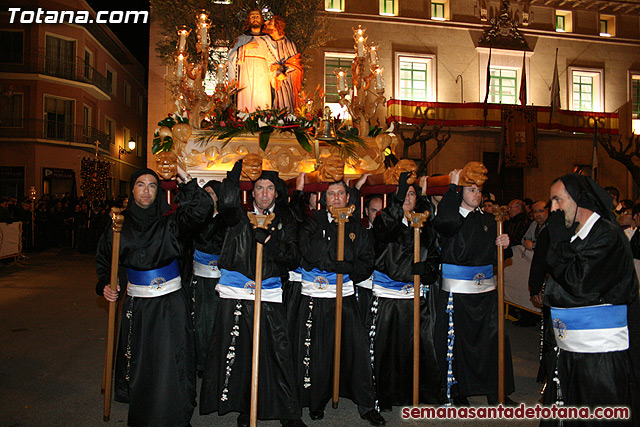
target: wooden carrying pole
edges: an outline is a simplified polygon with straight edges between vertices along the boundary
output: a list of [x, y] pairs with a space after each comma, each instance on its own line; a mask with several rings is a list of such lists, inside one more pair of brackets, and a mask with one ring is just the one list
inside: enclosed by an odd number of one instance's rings
[[[504, 250], [500, 245], [497, 249], [498, 266], [497, 270], [498, 304], [498, 399], [499, 403], [504, 403], [505, 399], [504, 379], [505, 375], [504, 361], [505, 351], [504, 316], [505, 318], [504, 307]], [[503, 235], [503, 218], [501, 213], [495, 216], [497, 223], [497, 236]]]
[[[413, 336], [414, 340], [413, 347], [413, 406], [416, 407], [419, 405], [419, 366], [420, 344], [420, 275], [415, 274], [414, 277], [414, 295], [413, 318]], [[429, 216], [429, 212], [419, 213], [405, 211], [405, 217], [414, 231], [414, 263], [420, 262], [420, 237], [421, 229]]]
[[[105, 368], [103, 372], [104, 386], [104, 406], [103, 421], [108, 422], [110, 418], [111, 401], [113, 362], [117, 305], [117, 301], [109, 302], [107, 345], [105, 359]], [[120, 246], [120, 234], [124, 220], [124, 216], [120, 215], [121, 209], [113, 207], [111, 211], [113, 233], [112, 252], [110, 280], [110, 286], [113, 291], [117, 291], [118, 281], [118, 270]]]
[[[259, 359], [261, 305], [262, 266], [263, 256], [263, 244], [257, 242], [256, 247], [255, 295], [254, 308], [253, 350], [252, 355], [251, 389], [250, 412], [250, 427], [256, 427], [257, 423], [258, 378]], [[271, 222], [276, 217], [273, 212], [268, 215], [259, 215], [249, 212], [247, 214], [251, 223], [255, 229], [260, 228], [267, 229]]]
[[[343, 274], [337, 274], [336, 283], [336, 300], [335, 323], [334, 350], [334, 370], [332, 404], [334, 409], [338, 407], [339, 395], [340, 367], [341, 336], [342, 324], [342, 296]], [[344, 261], [344, 255], [345, 223], [349, 221], [349, 217], [353, 214], [355, 208], [354, 204], [347, 207], [341, 208], [329, 207], [329, 212], [337, 223], [338, 227], [337, 256], [336, 261]]]

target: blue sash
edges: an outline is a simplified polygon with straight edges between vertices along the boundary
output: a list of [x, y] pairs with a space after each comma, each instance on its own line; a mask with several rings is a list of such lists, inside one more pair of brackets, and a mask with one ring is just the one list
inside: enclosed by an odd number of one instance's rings
[[[221, 269], [221, 276], [218, 285], [247, 289], [250, 288], [255, 288], [255, 281], [236, 271]], [[276, 289], [281, 288], [282, 285], [280, 277], [271, 277], [262, 280], [262, 289]]]
[[220, 255], [215, 255], [200, 251], [196, 249], [194, 252], [193, 260], [197, 262], [204, 265], [217, 265], [217, 260], [219, 259]]
[[377, 270], [374, 270], [373, 277], [373, 285], [383, 287], [385, 288], [403, 292], [410, 288], [413, 293], [413, 282], [399, 282], [392, 279], [386, 274]]
[[[336, 285], [337, 281], [337, 274], [332, 272], [328, 272], [317, 268], [313, 268], [310, 272], [302, 268], [302, 280], [318, 283], [322, 282], [322, 284], [327, 285]], [[348, 274], [343, 274], [343, 283], [349, 282], [351, 280]]]
[[151, 286], [155, 285], [159, 282], [167, 282], [180, 276], [180, 273], [177, 260], [173, 260], [169, 265], [156, 269], [144, 271], [136, 270], [129, 268], [127, 270], [128, 281], [137, 286]]
[[555, 324], [556, 319], [562, 322], [566, 330], [576, 330], [605, 329], [618, 328], [627, 326], [627, 305], [600, 305], [598, 306], [592, 306], [573, 308], [568, 309], [551, 307], [551, 316]]
[[491, 279], [494, 275], [492, 265], [476, 266], [466, 266], [442, 263], [442, 272], [443, 278], [458, 280], [475, 280], [482, 275], [484, 279]]

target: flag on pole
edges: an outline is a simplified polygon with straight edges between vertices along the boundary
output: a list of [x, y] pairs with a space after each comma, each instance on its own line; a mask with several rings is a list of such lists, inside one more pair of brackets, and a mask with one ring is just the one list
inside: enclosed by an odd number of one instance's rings
[[523, 60], [521, 74], [522, 74], [519, 95], [519, 99], [522, 106], [525, 107], [527, 103], [527, 99], [526, 78], [526, 51], [523, 51]]
[[556, 52], [554, 70], [553, 79], [551, 89], [551, 101], [550, 106], [551, 104], [550, 123], [553, 114], [559, 110], [561, 106], [560, 93], [559, 79], [558, 74], [557, 57], [558, 53], [558, 48], [556, 48]]
[[486, 77], [486, 89], [484, 103], [484, 126], [486, 126], [488, 110], [487, 106], [490, 89], [490, 85], [491, 77], [490, 69], [492, 49], [491, 44], [489, 54], [487, 66]]

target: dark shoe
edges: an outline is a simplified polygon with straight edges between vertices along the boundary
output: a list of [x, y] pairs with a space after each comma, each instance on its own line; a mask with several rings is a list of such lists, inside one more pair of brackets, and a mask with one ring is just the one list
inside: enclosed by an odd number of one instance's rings
[[309, 415], [312, 420], [319, 420], [324, 418], [324, 410], [318, 410], [316, 411], [309, 411]]
[[301, 419], [297, 419], [295, 420], [280, 420], [282, 426], [285, 427], [306, 427], [306, 425]]
[[237, 426], [240, 427], [249, 427], [250, 425], [250, 416], [247, 414], [242, 414], [242, 413], [238, 415], [237, 422]]
[[361, 418], [367, 421], [373, 426], [382, 426], [386, 425], [386, 422], [379, 412], [374, 409], [373, 409], [363, 415], [361, 415]]
[[458, 407], [470, 407], [470, 403], [467, 397], [461, 396], [463, 397], [456, 397], [452, 398], [452, 402], [453, 406]]

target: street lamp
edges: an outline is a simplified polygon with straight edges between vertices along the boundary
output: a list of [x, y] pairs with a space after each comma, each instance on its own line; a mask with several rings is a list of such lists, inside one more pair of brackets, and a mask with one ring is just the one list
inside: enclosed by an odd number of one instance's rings
[[119, 150], [120, 154], [131, 154], [136, 147], [136, 141], [132, 138], [127, 142], [128, 149], [121, 146]]

